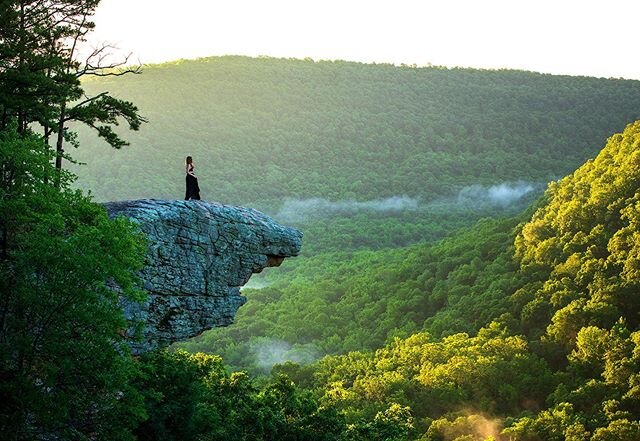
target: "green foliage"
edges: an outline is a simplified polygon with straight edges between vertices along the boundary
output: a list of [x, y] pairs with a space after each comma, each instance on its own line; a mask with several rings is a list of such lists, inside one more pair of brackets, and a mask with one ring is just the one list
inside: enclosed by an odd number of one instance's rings
[[539, 413], [536, 418], [523, 418], [510, 427], [505, 429], [504, 433], [513, 439], [525, 441], [536, 441], [540, 440], [559, 441], [563, 441], [569, 439], [575, 440], [588, 439], [588, 433], [580, 421], [581, 419], [574, 411], [573, 406], [567, 403], [562, 403]]
[[543, 285], [534, 290], [533, 302], [542, 302], [550, 305], [551, 322], [546, 331], [549, 340], [572, 347], [581, 328], [592, 325], [609, 328], [621, 319], [634, 330], [639, 324], [640, 303], [634, 293], [640, 288], [637, 270], [639, 251], [638, 230], [640, 191], [640, 122], [628, 126], [624, 133], [612, 136], [603, 150], [593, 161], [589, 161], [573, 174], [551, 185], [547, 193], [549, 203], [537, 211], [530, 222], [525, 225], [516, 240], [516, 253], [525, 268], [541, 268], [549, 274]]
[[606, 427], [597, 428], [591, 441], [632, 441], [640, 439], [640, 422], [636, 421], [630, 421], [627, 419], [614, 420]]
[[304, 361], [322, 354], [377, 348], [397, 336], [408, 336], [417, 331], [426, 330], [437, 336], [463, 332], [474, 333], [491, 320], [508, 312], [507, 293], [516, 290], [524, 283], [515, 271], [516, 266], [511, 257], [509, 243], [513, 241], [512, 231], [518, 220], [491, 221], [485, 220], [470, 230], [430, 246], [417, 246], [395, 250], [348, 253], [327, 253], [303, 260], [288, 262], [264, 280], [268, 285], [261, 289], [244, 291], [249, 300], [239, 311], [234, 326], [212, 330], [182, 346], [190, 350], [218, 353], [235, 368], [250, 369], [255, 372], [269, 370], [271, 366], [260, 362], [259, 349], [283, 341], [294, 346], [287, 357]]
[[[456, 423], [460, 406], [472, 402], [487, 413], [528, 414], [534, 423], [553, 385], [563, 382], [552, 395], [558, 407], [569, 400], [614, 399], [616, 394], [596, 384], [574, 395], [587, 374], [594, 380], [599, 371], [596, 355], [603, 351], [596, 332], [583, 336], [586, 355], [572, 363], [567, 357], [573, 349], [552, 346], [540, 340], [563, 297], [563, 288], [555, 291], [554, 301], [538, 294], [549, 278], [549, 267], [528, 265], [524, 271], [513, 261], [512, 232], [517, 221], [482, 223], [471, 231], [436, 244], [393, 250], [384, 249], [440, 239], [482, 217], [505, 213], [491, 208], [481, 212], [430, 209], [429, 202], [454, 195], [462, 186], [520, 180], [539, 182], [564, 174], [595, 153], [595, 148], [610, 132], [638, 117], [637, 84], [631, 82], [545, 76], [519, 72], [400, 68], [357, 64], [227, 57], [147, 67], [145, 76], [85, 83], [90, 88], [109, 87], [135, 99], [150, 120], [150, 130], [131, 137], [135, 147], [115, 157], [96, 144], [82, 154], [99, 159], [100, 165], [79, 170], [83, 184], [92, 188], [100, 199], [182, 196], [181, 161], [188, 153], [196, 158], [205, 198], [252, 205], [277, 216], [284, 201], [318, 197], [333, 201], [379, 200], [400, 194], [415, 198], [423, 209], [390, 214], [359, 212], [317, 216], [290, 223], [305, 231], [305, 259], [286, 263], [273, 275], [262, 280], [268, 287], [244, 292], [250, 300], [241, 308], [235, 326], [210, 332], [184, 347], [221, 354], [232, 367], [264, 372], [270, 367], [259, 360], [261, 349], [284, 344], [283, 358], [307, 362], [322, 354], [375, 348], [425, 330], [440, 338], [463, 332], [473, 335], [494, 318], [532, 339], [512, 360], [484, 360], [482, 346], [460, 356], [444, 353], [437, 375], [450, 382], [432, 388], [404, 375], [406, 360], [379, 372], [371, 353], [349, 353], [333, 374], [337, 379], [353, 371], [380, 395], [377, 401], [352, 394], [349, 384], [344, 391], [346, 398], [335, 401], [354, 425], [348, 436], [365, 439], [425, 436], [433, 417], [463, 428], [459, 437], [490, 438], [468, 428], [474, 414]], [[277, 367], [327, 398], [332, 386], [318, 384], [316, 367], [289, 365]], [[584, 409], [576, 407], [578, 413], [549, 431], [578, 439], [599, 423], [582, 423]], [[409, 418], [384, 430], [371, 421], [391, 407], [410, 408]], [[593, 311], [613, 324], [618, 319], [609, 304]], [[585, 309], [578, 303], [566, 311], [568, 325]], [[571, 363], [571, 368], [551, 379], [543, 357], [557, 370]], [[499, 374], [505, 365], [523, 378], [506, 381]], [[543, 386], [531, 385], [538, 372], [525, 369], [541, 369]], [[481, 381], [477, 389], [464, 380], [476, 374]], [[581, 328], [567, 326], [558, 333], [579, 333]], [[540, 426], [531, 432], [534, 438], [545, 431]], [[588, 414], [603, 420], [601, 409]], [[520, 424], [516, 417], [503, 425]], [[449, 371], [462, 374], [447, 377]]]
[[87, 20], [77, 21], [86, 9], [88, 13], [97, 6], [98, 0], [58, 0], [49, 2], [6, 0], [0, 3], [0, 98], [0, 129], [5, 130], [10, 122], [16, 123], [18, 132], [25, 133], [30, 123], [36, 122], [45, 127], [54, 127], [59, 113], [59, 106], [62, 102], [79, 99], [83, 94], [78, 78], [68, 72], [68, 57], [66, 43], [74, 38], [78, 33], [86, 33], [93, 25]]
[[143, 417], [140, 396], [127, 382], [134, 368], [119, 330], [127, 327], [119, 302], [119, 296], [141, 301], [143, 295], [136, 287], [137, 271], [142, 265], [145, 243], [132, 224], [123, 220], [109, 221], [104, 209], [76, 191], [54, 188], [49, 181], [55, 172], [50, 162], [52, 155], [41, 139], [32, 135], [20, 135], [14, 130], [0, 131], [0, 167], [3, 179], [0, 191], [0, 231], [2, 235], [0, 259], [0, 316], [2, 320], [0, 331], [0, 430], [4, 439], [32, 439], [43, 436], [56, 436], [65, 439], [81, 439], [93, 432], [110, 439], [129, 439], [129, 430]]
[[376, 201], [404, 195], [418, 201], [418, 210], [379, 213], [367, 210], [339, 213], [317, 211], [301, 221], [281, 220], [306, 232], [303, 254], [394, 247], [441, 239], [483, 217], [503, 215], [504, 208], [496, 204], [477, 211], [437, 205], [443, 199], [456, 201], [457, 192], [466, 186], [522, 181], [543, 185], [552, 178], [565, 175], [594, 154], [605, 138], [640, 116], [640, 82], [555, 76], [516, 71], [402, 67], [358, 63], [227, 56], [144, 66], [144, 75], [90, 79], [82, 83], [89, 95], [97, 95], [105, 89], [134, 100], [149, 121], [144, 130], [126, 135], [132, 146], [116, 154], [88, 130], [78, 129], [83, 147], [74, 156], [89, 165], [72, 169], [80, 176], [79, 185], [92, 191], [98, 200], [148, 198], [181, 199], [184, 193], [183, 162], [186, 155], [192, 155], [196, 163], [203, 199], [255, 207], [279, 219], [284, 205], [317, 197], [330, 202]]
[[[79, 46], [86, 40], [86, 36], [95, 26], [89, 18], [94, 14], [100, 0], [77, 0], [27, 1], [7, 0], [0, 3], [0, 129], [5, 131], [10, 123], [17, 123], [17, 132], [23, 134], [35, 127], [42, 131], [45, 144], [49, 144], [51, 136], [55, 137], [56, 169], [61, 171], [63, 159], [72, 160], [70, 156], [64, 153], [64, 143], [68, 142], [78, 148], [77, 134], [68, 127], [69, 122], [83, 123], [111, 146], [117, 148], [127, 144], [113, 128], [119, 125], [119, 120], [125, 120], [131, 130], [138, 130], [145, 119], [139, 115], [137, 107], [133, 103], [110, 96], [106, 91], [90, 96], [81, 84], [80, 78], [91, 75], [108, 76], [136, 72], [136, 68], [113, 71], [118, 63], [105, 65], [104, 60], [109, 58], [110, 47], [105, 45], [95, 48], [79, 62]], [[59, 185], [58, 178], [54, 178], [55, 185]]]
[[114, 148], [118, 149], [130, 144], [120, 137], [118, 133], [114, 130], [114, 126], [119, 126], [120, 118], [127, 123], [130, 130], [139, 130], [142, 124], [147, 120], [139, 114], [137, 106], [130, 102], [110, 96], [107, 92], [103, 92], [93, 97], [77, 104], [69, 109], [65, 117], [66, 121], [74, 121], [81, 122], [95, 130], [97, 136], [101, 138], [109, 145]]
[[[640, 121], [610, 139], [602, 152], [571, 175], [551, 185], [530, 219], [484, 220], [454, 236], [433, 242], [482, 218], [513, 213], [491, 205], [454, 208], [456, 191], [468, 185], [522, 180], [540, 182], [564, 174], [595, 153], [594, 147], [612, 131], [639, 116], [640, 92], [637, 82], [563, 77], [508, 71], [400, 67], [351, 63], [223, 57], [149, 67], [144, 78], [108, 77], [79, 84], [78, 77], [94, 71], [73, 61], [64, 45], [45, 47], [40, 43], [73, 37], [73, 27], [15, 27], [21, 18], [16, 1], [0, 3], [0, 411], [0, 434], [3, 439], [216, 440], [517, 440], [637, 440], [640, 428]], [[103, 209], [70, 188], [71, 175], [54, 171], [48, 136], [58, 132], [57, 160], [63, 141], [77, 141], [66, 124], [71, 121], [88, 124], [95, 132], [80, 131], [83, 148], [76, 159], [91, 159], [80, 180], [102, 199], [180, 196], [183, 156], [194, 155], [207, 198], [247, 204], [275, 213], [287, 202], [316, 197], [331, 201], [365, 201], [406, 194], [418, 208], [394, 213], [351, 210], [344, 213], [315, 213], [293, 222], [310, 236], [305, 257], [260, 280], [268, 286], [250, 291], [235, 326], [210, 332], [184, 347], [221, 353], [231, 366], [265, 372], [274, 360], [260, 361], [262, 355], [283, 347], [280, 359], [307, 362], [331, 353], [313, 364], [284, 363], [275, 367], [271, 379], [252, 380], [245, 372], [227, 373], [219, 356], [160, 351], [132, 360], [119, 330], [127, 328], [118, 298], [143, 299], [135, 283], [145, 246], [130, 222], [108, 220]], [[144, 121], [135, 105], [100, 92], [105, 87], [133, 98], [152, 121], [151, 130], [130, 139], [137, 147], [115, 156], [99, 147], [95, 135], [117, 148], [126, 145], [116, 127], [122, 119], [134, 130]], [[98, 1], [24, 2], [33, 18], [45, 17], [52, 4], [71, 17], [94, 8]], [[28, 123], [42, 124], [43, 140], [30, 133]]]
[[391, 404], [388, 409], [378, 412], [371, 422], [360, 421], [356, 424], [349, 425], [347, 432], [343, 439], [346, 441], [400, 441], [408, 439], [413, 432], [413, 419], [409, 407], [403, 407], [397, 404]]
[[[248, 293], [247, 316], [239, 316], [238, 327], [215, 331], [190, 344], [194, 347], [210, 345], [236, 363], [251, 367], [251, 347], [243, 346], [243, 339], [263, 343], [256, 335], [268, 336], [339, 353], [304, 367], [288, 363], [276, 367], [273, 372], [284, 372], [321, 396], [324, 404], [340, 409], [351, 424], [370, 421], [390, 408], [407, 409], [407, 418], [393, 425], [400, 439], [515, 440], [629, 440], [638, 438], [640, 411], [640, 343], [637, 258], [640, 183], [640, 122], [629, 125], [623, 134], [612, 136], [600, 155], [557, 183], [552, 183], [529, 221], [513, 229], [517, 221], [483, 221], [469, 231], [435, 244], [372, 252], [322, 254], [290, 266], [265, 280], [269, 286]], [[380, 350], [351, 352], [355, 346], [373, 350], [386, 342]]]
[[521, 180], [540, 182], [566, 174], [597, 152], [597, 148], [607, 136], [639, 117], [640, 91], [639, 82], [545, 75], [519, 71], [400, 67], [376, 64], [228, 56], [145, 66], [143, 75], [91, 79], [82, 84], [90, 94], [106, 89], [133, 100], [150, 120], [146, 130], [129, 135], [133, 147], [114, 155], [85, 133], [77, 159], [90, 164], [78, 170], [81, 185], [91, 189], [100, 201], [146, 197], [181, 198], [184, 156], [192, 155], [198, 166], [198, 173], [206, 199], [238, 204], [248, 204], [275, 212], [285, 199], [374, 200], [403, 195], [429, 202], [462, 186]]
[[181, 351], [175, 352], [160, 351], [144, 355], [139, 362], [142, 374], [137, 385], [145, 396], [145, 406], [150, 419], [136, 429], [138, 440], [205, 440], [209, 441], [260, 440], [292, 440], [327, 441], [342, 439], [339, 435], [346, 430], [343, 419], [334, 408], [322, 406], [309, 392], [296, 388], [290, 380], [283, 376], [275, 378], [267, 384], [259, 388], [246, 374], [237, 372], [230, 374], [226, 372], [219, 357], [200, 353], [191, 355]]
[[[523, 439], [632, 439], [637, 436], [640, 405], [637, 385], [640, 362], [638, 355], [640, 306], [637, 296], [640, 280], [636, 271], [639, 238], [638, 203], [640, 196], [640, 121], [628, 126], [623, 133], [612, 136], [603, 150], [593, 161], [589, 161], [574, 173], [551, 185], [547, 193], [548, 203], [538, 209], [516, 238], [515, 250], [523, 272], [532, 273], [532, 280], [515, 299], [522, 308], [521, 322], [525, 331], [541, 340], [540, 350], [559, 371], [561, 383], [549, 399], [554, 407], [537, 415], [519, 420], [506, 431]], [[541, 306], [545, 309], [543, 314], [528, 314]]]
[[433, 418], [465, 407], [479, 411], [495, 414], [515, 413], [523, 409], [542, 405], [553, 384], [551, 373], [544, 361], [529, 352], [524, 338], [511, 336], [494, 322], [473, 337], [463, 334], [456, 334], [437, 341], [424, 334], [415, 334], [404, 340], [398, 339], [371, 355], [361, 358], [355, 354], [327, 357], [319, 362], [314, 373], [315, 386], [324, 390], [324, 399], [339, 406], [355, 416], [367, 416], [393, 403], [409, 406], [413, 414], [421, 423], [423, 430], [425, 418]]

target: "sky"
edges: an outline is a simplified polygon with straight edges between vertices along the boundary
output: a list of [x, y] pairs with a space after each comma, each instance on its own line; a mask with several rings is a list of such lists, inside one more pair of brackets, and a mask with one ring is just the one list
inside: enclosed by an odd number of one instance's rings
[[344, 60], [383, 63], [521, 69], [547, 73], [635, 79], [640, 79], [640, 37], [637, 20], [640, 15], [640, 0], [389, 0], [129, 0], [102, 0], [94, 18], [96, 28], [88, 43], [94, 45], [105, 42], [117, 45], [122, 54], [132, 53], [132, 60], [148, 63], [221, 55], [239, 55]]

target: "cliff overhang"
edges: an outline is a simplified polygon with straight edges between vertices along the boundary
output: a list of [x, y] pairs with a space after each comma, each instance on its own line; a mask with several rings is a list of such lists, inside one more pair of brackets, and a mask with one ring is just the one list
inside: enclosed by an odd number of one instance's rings
[[122, 307], [131, 326], [127, 333], [133, 336], [136, 327], [141, 326], [141, 341], [131, 340], [132, 351], [137, 354], [195, 336], [211, 328], [231, 325], [238, 309], [247, 300], [239, 292], [253, 274], [271, 266], [279, 266], [285, 258], [299, 255], [302, 243], [302, 233], [294, 228], [283, 226], [257, 210], [220, 204], [216, 202], [144, 199], [104, 203], [110, 217], [124, 216], [134, 221], [149, 239], [145, 265], [140, 274], [143, 285], [148, 294], [145, 302], [137, 303], [122, 300]]

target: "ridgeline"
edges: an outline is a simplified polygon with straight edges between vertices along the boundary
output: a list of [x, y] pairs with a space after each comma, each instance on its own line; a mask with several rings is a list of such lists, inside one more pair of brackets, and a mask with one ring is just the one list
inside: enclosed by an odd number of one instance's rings
[[400, 67], [383, 64], [226, 56], [145, 66], [142, 75], [90, 79], [83, 84], [89, 94], [105, 91], [134, 102], [149, 121], [140, 132], [124, 134], [131, 145], [116, 153], [84, 130], [80, 130], [81, 147], [73, 157], [89, 164], [75, 170], [80, 176], [79, 185], [92, 190], [98, 201], [149, 198], [175, 199], [183, 197], [182, 161], [186, 155], [194, 156], [204, 197], [230, 204], [253, 206], [274, 215], [286, 199], [373, 200], [405, 195], [426, 202], [456, 193], [462, 187], [475, 184], [489, 185], [506, 181], [547, 182], [565, 175], [596, 154], [606, 138], [640, 117], [640, 81], [547, 75], [522, 71]]

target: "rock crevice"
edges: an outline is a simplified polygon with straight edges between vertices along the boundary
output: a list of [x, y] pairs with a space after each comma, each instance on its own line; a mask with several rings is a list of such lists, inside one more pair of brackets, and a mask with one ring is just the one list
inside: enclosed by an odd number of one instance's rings
[[147, 236], [149, 245], [145, 265], [140, 275], [148, 295], [144, 303], [123, 302], [124, 315], [132, 323], [142, 323], [142, 340], [131, 343], [134, 353], [141, 353], [172, 342], [193, 337], [210, 328], [232, 324], [238, 308], [247, 300], [240, 294], [240, 289], [249, 279], [251, 275], [267, 267], [280, 265], [284, 258], [298, 255], [301, 247], [302, 233], [295, 229], [281, 225], [257, 210], [201, 201], [175, 201], [145, 199], [130, 201], [111, 202], [104, 204], [110, 217], [124, 216], [134, 221]]

